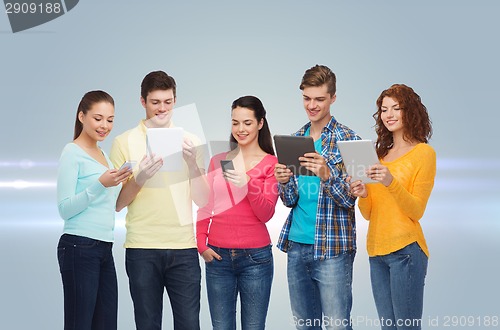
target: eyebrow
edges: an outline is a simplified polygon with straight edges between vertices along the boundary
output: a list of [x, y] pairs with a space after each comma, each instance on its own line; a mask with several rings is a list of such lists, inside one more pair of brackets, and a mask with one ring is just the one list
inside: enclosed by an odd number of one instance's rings
[[[391, 108], [398, 107], [399, 107], [399, 103], [397, 103], [395, 104], [391, 106], [390, 105]], [[385, 106], [382, 105], [381, 108], [390, 108], [386, 106]]]
[[[150, 101], [155, 102], [153, 101], [162, 102], [162, 100], [158, 99], [150, 99]], [[167, 99], [163, 100], [165, 101], [170, 101], [174, 99], [175, 98], [169, 98]]]
[[[99, 113], [95, 113], [97, 114], [93, 114], [94, 116], [105, 117], [105, 116]], [[114, 115], [110, 116], [106, 118], [113, 118], [116, 116]]]
[[322, 96], [312, 97], [305, 94], [303, 94], [303, 98], [314, 99], [326, 99], [326, 96]]
[[[250, 122], [254, 120], [250, 118], [241, 120], [243, 122], [245, 122], [250, 121]], [[241, 122], [238, 120], [236, 119], [232, 119], [233, 122]]]

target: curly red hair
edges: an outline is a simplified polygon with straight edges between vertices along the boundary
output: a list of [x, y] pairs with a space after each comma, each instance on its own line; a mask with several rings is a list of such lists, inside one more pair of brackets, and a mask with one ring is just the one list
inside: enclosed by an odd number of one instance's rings
[[432, 125], [426, 107], [422, 104], [420, 96], [410, 87], [403, 84], [395, 84], [383, 91], [378, 98], [376, 102], [377, 106], [377, 112], [372, 115], [376, 122], [375, 127], [377, 135], [376, 149], [379, 159], [386, 156], [393, 144], [393, 137], [391, 132], [386, 128], [381, 119], [381, 108], [382, 102], [385, 97], [389, 97], [398, 102], [401, 110], [404, 132], [403, 138], [407, 141], [427, 143], [432, 135]]

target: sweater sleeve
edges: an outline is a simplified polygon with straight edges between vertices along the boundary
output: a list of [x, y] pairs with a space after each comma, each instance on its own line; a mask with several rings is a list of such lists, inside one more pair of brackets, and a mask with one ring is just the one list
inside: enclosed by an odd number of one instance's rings
[[416, 168], [416, 172], [413, 183], [413, 188], [411, 192], [406, 190], [395, 178], [387, 188], [397, 203], [404, 214], [414, 221], [419, 221], [423, 215], [434, 184], [434, 179], [436, 171], [436, 156], [435, 151], [431, 148], [426, 148], [424, 152], [416, 154], [413, 160], [414, 164], [420, 165]]
[[277, 185], [277, 181], [274, 175], [274, 163], [266, 163], [264, 170], [265, 171], [263, 179], [251, 178], [248, 184], [248, 192], [247, 196], [249, 200], [252, 210], [259, 220], [264, 223], [271, 219], [275, 212], [275, 208], [278, 197]]
[[358, 201], [358, 206], [360, 211], [362, 215], [366, 220], [370, 220], [371, 215], [372, 203], [370, 188], [371, 184], [367, 184], [366, 187], [368, 194], [366, 198], [359, 198]]
[[209, 227], [213, 212], [214, 204], [214, 195], [213, 186], [214, 176], [215, 170], [214, 161], [213, 158], [210, 162], [208, 171], [207, 176], [207, 182], [209, 186], [209, 196], [207, 204], [204, 206], [199, 208], [197, 213], [196, 232], [197, 247], [200, 254], [208, 249], [207, 244], [208, 233]]
[[58, 208], [60, 216], [65, 220], [67, 220], [83, 211], [101, 194], [105, 192], [106, 188], [97, 180], [92, 184], [80, 192], [76, 193], [80, 165], [78, 161], [79, 157], [69, 150], [66, 147], [61, 156], [59, 164], [57, 183], [57, 192]]

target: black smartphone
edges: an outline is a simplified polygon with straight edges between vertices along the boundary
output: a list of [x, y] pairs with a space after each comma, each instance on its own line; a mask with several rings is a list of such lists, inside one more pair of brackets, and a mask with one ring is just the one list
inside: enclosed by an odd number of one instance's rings
[[234, 170], [234, 168], [232, 160], [221, 160], [220, 162], [223, 172], [226, 172], [228, 170]]

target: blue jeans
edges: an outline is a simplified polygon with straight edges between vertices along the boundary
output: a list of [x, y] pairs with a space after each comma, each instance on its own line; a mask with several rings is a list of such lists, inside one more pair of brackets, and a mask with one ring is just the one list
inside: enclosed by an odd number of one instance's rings
[[236, 306], [238, 293], [240, 294], [241, 310], [241, 330], [264, 330], [270, 297], [273, 274], [273, 262], [272, 249], [270, 245], [262, 248], [246, 249], [229, 249], [210, 246], [213, 250], [221, 256], [222, 260], [214, 260], [206, 265], [206, 277], [207, 291], [213, 330], [236, 330]]
[[117, 329], [118, 291], [117, 279], [112, 251], [113, 243], [100, 241], [85, 237], [63, 234], [60, 238], [58, 245], [57, 252], [60, 271], [62, 277], [64, 296], [64, 330], [108, 330]]
[[134, 306], [135, 323], [138, 330], [161, 330], [164, 290], [166, 289], [170, 302], [172, 310], [175, 330], [195, 330], [200, 329], [199, 320], [200, 307], [201, 273], [197, 249], [144, 249], [126, 248], [126, 270], [129, 280], [130, 291]]
[[346, 252], [332, 259], [318, 260], [313, 260], [314, 249], [312, 244], [305, 244], [289, 241], [287, 253], [287, 273], [290, 299], [293, 316], [293, 323], [299, 330], [322, 330], [323, 326], [327, 329], [352, 329], [350, 316], [352, 304], [352, 274], [355, 251]]
[[379, 317], [383, 330], [405, 329], [406, 330], [412, 329], [417, 330], [421, 329], [421, 321], [423, 309], [423, 303], [424, 285], [427, 268], [428, 259], [424, 252], [420, 249], [419, 245], [415, 242], [391, 254], [382, 256], [370, 257], [370, 268], [372, 289]]

